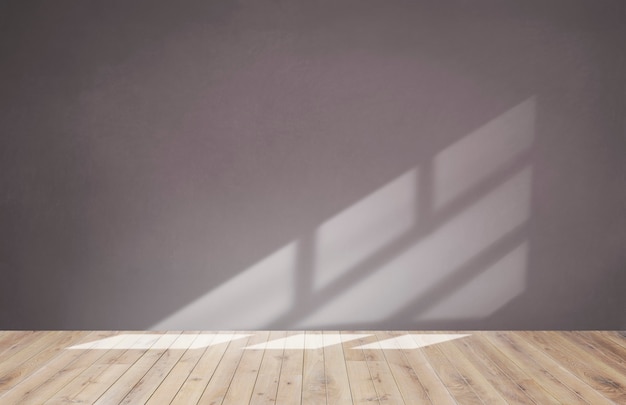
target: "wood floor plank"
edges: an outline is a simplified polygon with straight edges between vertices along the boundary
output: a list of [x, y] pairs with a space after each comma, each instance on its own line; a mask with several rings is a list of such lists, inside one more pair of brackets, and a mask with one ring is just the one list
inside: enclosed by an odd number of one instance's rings
[[[34, 403], [39, 404], [43, 403], [81, 372], [92, 364], [98, 357], [103, 354], [99, 351], [93, 351], [88, 350], [64, 350], [51, 359], [36, 371], [0, 397], [0, 403], [12, 403], [21, 404]], [[78, 342], [87, 341], [91, 341], [111, 336], [116, 333], [103, 331], [89, 333], [81, 332], [82, 338]], [[73, 331], [67, 336], [75, 336]]]
[[370, 370], [370, 374], [375, 386], [379, 401], [382, 404], [405, 404], [402, 394], [400, 392], [389, 366], [386, 361], [368, 361], [367, 363]]
[[302, 404], [326, 404], [327, 399], [326, 388], [326, 380], [324, 362], [323, 337], [322, 333], [318, 331], [307, 331], [305, 334], [305, 345], [303, 367]]
[[498, 344], [495, 344], [485, 338], [485, 333], [473, 334], [472, 344], [476, 349], [483, 353], [501, 370], [520, 386], [520, 389], [532, 399], [534, 403], [542, 405], [545, 404], [561, 404], [561, 402], [542, 386], [534, 380], [534, 376], [530, 374], [512, 359], [508, 357]]
[[[304, 351], [303, 349], [292, 349], [285, 347], [284, 351], [282, 368], [281, 368], [276, 401], [277, 404], [289, 404], [297, 405], [302, 403], [302, 398]], [[287, 338], [294, 339], [294, 346], [299, 346], [304, 347], [305, 339], [304, 332], [295, 331], [287, 332]]]
[[[437, 405], [442, 404], [448, 405], [457, 403], [453, 396], [445, 386], [432, 366], [424, 354], [421, 350], [403, 348], [401, 350], [413, 370], [414, 371], [432, 403]], [[410, 337], [410, 332], [390, 332], [389, 335], [395, 338], [406, 336]]]
[[15, 369], [29, 359], [51, 347], [59, 347], [55, 342], [66, 340], [69, 338], [63, 332], [57, 331], [51, 331], [49, 332], [38, 332], [30, 339], [22, 343], [17, 343], [8, 348], [0, 358], [0, 372], [3, 376], [9, 374], [11, 370]]
[[18, 366], [23, 362], [31, 357], [53, 345], [55, 341], [59, 340], [68, 339], [62, 331], [52, 331], [42, 332], [34, 332], [30, 338], [26, 337], [23, 343], [19, 341], [7, 347], [0, 357], [0, 371], [5, 372], [12, 367]]
[[481, 404], [483, 403], [479, 397], [465, 379], [456, 369], [453, 363], [449, 361], [436, 345], [432, 346], [427, 346], [420, 349], [414, 349], [422, 351], [437, 374], [443, 383], [458, 403], [463, 404]]
[[507, 339], [522, 348], [528, 355], [533, 357], [537, 363], [541, 364], [544, 368], [549, 369], [551, 373], [578, 396], [583, 399], [586, 403], [594, 404], [609, 404], [612, 402], [603, 396], [575, 375], [562, 364], [547, 354], [536, 345], [532, 340], [530, 334], [526, 335], [519, 333], [507, 333]]
[[[437, 344], [437, 348], [443, 353], [454, 366], [458, 372], [472, 389], [485, 404], [494, 404], [506, 402], [499, 392], [483, 375], [469, 358], [452, 341]], [[464, 338], [454, 340], [463, 340]]]
[[520, 386], [499, 367], [488, 354], [483, 351], [474, 343], [476, 338], [476, 333], [472, 333], [471, 335], [465, 338], [452, 340], [450, 343], [458, 348], [469, 360], [483, 376], [500, 394], [506, 403], [518, 405], [536, 404], [532, 397], [526, 394], [526, 389]]
[[7, 346], [0, 354], [0, 373], [7, 370], [8, 368], [20, 363], [20, 360], [9, 360], [15, 355], [25, 350], [29, 350], [29, 346], [42, 339], [48, 339], [50, 335], [59, 333], [59, 331], [36, 331], [23, 336], [19, 336], [13, 344]]
[[617, 344], [625, 348], [626, 348], [626, 331], [607, 331], [604, 336], [610, 339]]
[[140, 357], [131, 365], [126, 370], [98, 399], [94, 404], [101, 405], [116, 404], [120, 403], [123, 399], [135, 386], [161, 357], [166, 352], [168, 347], [175, 342], [180, 335], [180, 332], [169, 332], [164, 334], [154, 343], [153, 347], [158, 347], [145, 350]]
[[526, 346], [521, 345], [508, 339], [506, 332], [495, 332], [491, 333], [486, 333], [482, 336], [500, 346], [497, 347], [504, 352], [510, 359], [518, 364], [531, 375], [535, 376], [536, 381], [541, 385], [556, 398], [560, 401], [570, 404], [586, 403], [575, 391], [566, 385], [556, 376], [555, 365], [548, 365], [544, 363], [539, 359], [535, 358], [534, 353], [528, 350]]
[[285, 331], [271, 331], [268, 340], [271, 341], [278, 341], [283, 343], [277, 345], [273, 350], [265, 350], [250, 401], [250, 405], [262, 405], [275, 404], [276, 400], [280, 374], [284, 356], [284, 345], [287, 334]]
[[[597, 346], [585, 339], [570, 332], [550, 333], [550, 338], [556, 338], [559, 344], [565, 349], [574, 353], [583, 353], [583, 358], [591, 359], [596, 363], [595, 366], [603, 368], [608, 373], [616, 375], [619, 377], [626, 376], [626, 357], [617, 360], [607, 355]], [[622, 378], [622, 382], [626, 383], [626, 378]]]
[[254, 342], [256, 335], [252, 332], [248, 332], [250, 336], [242, 339], [238, 339], [231, 341], [216, 369], [212, 377], [208, 382], [198, 402], [201, 405], [207, 404], [214, 405], [222, 404], [227, 393], [228, 389], [238, 367], [244, 353], [242, 349], [250, 343]]
[[621, 375], [612, 368], [598, 360], [594, 357], [587, 354], [582, 350], [572, 345], [564, 345], [556, 332], [519, 332], [525, 336], [529, 336], [531, 340], [544, 350], [545, 353], [549, 355], [584, 382], [604, 396], [618, 403], [626, 403], [626, 386], [625, 377]]
[[22, 332], [16, 331], [0, 331], [0, 354], [6, 349], [4, 348], [10, 347], [12, 343], [13, 343], [15, 339], [19, 339], [21, 336], [25, 336], [26, 335]]
[[[339, 333], [343, 336], [342, 347], [343, 345], [345, 360], [348, 361], [366, 361], [365, 355], [362, 349], [355, 349], [355, 348], [376, 342], [378, 341], [374, 333], [370, 332], [358, 331], [342, 331]], [[364, 335], [356, 339], [347, 339], [351, 335]]]
[[325, 370], [327, 403], [335, 405], [352, 405], [352, 398], [346, 365], [344, 352], [342, 344], [331, 344], [330, 337], [340, 335], [340, 331], [323, 331], [324, 355], [324, 360]]
[[606, 337], [609, 332], [587, 331], [574, 331], [570, 333], [580, 337], [593, 346], [597, 350], [601, 352], [604, 356], [608, 357], [621, 364], [626, 365], [626, 348], [622, 347]]
[[202, 353], [200, 358], [183, 384], [172, 401], [172, 404], [179, 404], [183, 405], [192, 404], [196, 404], [200, 398], [205, 388], [215, 373], [215, 371], [227, 349], [233, 341], [235, 334], [234, 332], [219, 332], [219, 343], [215, 344], [213, 343]]
[[56, 356], [67, 347], [79, 341], [89, 334], [85, 332], [71, 332], [69, 333], [54, 334], [50, 333], [49, 339], [42, 340], [29, 345], [32, 350], [25, 350], [18, 353], [1, 363], [0, 368], [0, 396], [27, 378], [33, 373], [39, 370], [45, 364]]
[[181, 333], [172, 344], [177, 349], [166, 349], [163, 353], [144, 375], [127, 394], [120, 403], [120, 405], [137, 404], [145, 404], [162, 382], [191, 345], [196, 338], [189, 334]]
[[117, 348], [131, 345], [137, 341], [141, 335], [137, 334], [127, 335], [109, 350], [103, 350], [103, 355], [62, 388], [45, 402], [44, 405], [51, 405], [67, 403], [73, 403], [77, 402], [74, 398], [80, 394], [84, 389], [101, 375], [106, 369], [119, 360], [124, 351]]
[[0, 331], [0, 383], [0, 403], [10, 405], [105, 404], [288, 404], [457, 404], [585, 404], [600, 405], [626, 402], [626, 347], [622, 343], [622, 331], [515, 331], [463, 332], [467, 336], [450, 340], [422, 336], [441, 332], [272, 331], [240, 332], [169, 332], [165, 333], [106, 331]]
[[[122, 352], [120, 356], [111, 355], [111, 357], [107, 362], [107, 355], [104, 356], [92, 366], [94, 375], [88, 378], [78, 393], [74, 393], [71, 400], [72, 403], [87, 404], [92, 404], [99, 398], [120, 378], [153, 346], [159, 341], [158, 337], [152, 336], [145, 342], [147, 348], [143, 349], [130, 348], [125, 350], [120, 349]], [[132, 338], [124, 339], [130, 346], [139, 339], [139, 333], [132, 333], [137, 340]], [[102, 366], [102, 371], [98, 370]]]
[[[180, 359], [161, 383], [146, 403], [148, 405], [158, 405], [171, 403], [177, 394], [208, 347], [211, 345], [216, 336], [211, 336], [206, 342], [206, 347], [193, 348], [187, 349]], [[200, 337], [205, 335], [201, 332], [192, 332], [199, 336], [192, 343], [192, 346]]]
[[381, 349], [384, 357], [396, 382], [405, 404], [413, 405], [414, 404], [430, 404], [432, 403], [425, 388], [423, 386], [418, 375], [411, 365], [392, 334], [384, 331], [380, 331], [375, 334], [379, 341], [390, 341], [394, 347], [393, 349]]
[[349, 378], [352, 398], [354, 404], [365, 404], [380, 403], [370, 372], [370, 370], [366, 361], [348, 360], [346, 363], [347, 371]]
[[[346, 361], [346, 366], [350, 387], [352, 399], [354, 404], [365, 404], [380, 403], [376, 389], [370, 371], [364, 351], [358, 347], [378, 341], [376, 337], [372, 336], [344, 342], [342, 344]], [[353, 331], [349, 334], [366, 334], [363, 332]], [[342, 335], [347, 334], [342, 331]]]
[[[225, 405], [250, 404], [254, 388], [266, 349], [248, 349], [243, 352], [241, 359], [226, 393], [223, 403]], [[263, 345], [267, 343], [270, 334], [269, 331], [256, 331], [249, 341], [247, 345]]]
[[94, 334], [94, 332], [85, 332], [75, 331], [71, 332], [51, 331], [37, 332], [38, 337], [28, 343], [18, 344], [10, 357], [0, 362], [0, 397], [26, 380], [36, 378], [35, 380], [28, 383], [31, 386], [36, 383], [37, 379], [43, 373], [42, 369], [45, 365], [53, 360], [68, 346], [85, 339], [89, 336]]
[[378, 341], [379, 338], [374, 334], [375, 341], [372, 344], [373, 349], [362, 349], [369, 367], [371, 376], [380, 404], [405, 404], [404, 400], [382, 350]]
[[32, 331], [6, 331], [2, 334], [2, 338], [0, 340], [0, 360], [4, 352], [18, 345], [22, 344], [26, 344], [29, 338], [35, 335], [36, 336], [38, 332]]

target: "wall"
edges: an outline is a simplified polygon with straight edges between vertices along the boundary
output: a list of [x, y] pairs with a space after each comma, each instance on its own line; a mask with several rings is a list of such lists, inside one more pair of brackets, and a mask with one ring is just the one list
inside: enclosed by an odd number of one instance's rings
[[626, 214], [625, 160], [626, 72], [625, 64], [626, 10], [622, 1], [346, 1], [132, 2], [2, 2], [0, 13], [0, 272], [0, 328], [52, 329], [389, 328], [481, 329], [617, 329], [626, 327]]

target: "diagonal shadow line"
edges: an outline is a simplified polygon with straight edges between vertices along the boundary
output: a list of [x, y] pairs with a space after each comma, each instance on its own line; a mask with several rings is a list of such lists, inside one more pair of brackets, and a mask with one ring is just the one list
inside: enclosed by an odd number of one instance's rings
[[494, 264], [505, 255], [525, 240], [529, 226], [527, 222], [511, 230], [496, 242], [473, 257], [453, 271], [450, 275], [441, 280], [433, 286], [425, 293], [419, 296], [381, 321], [350, 324], [323, 325], [329, 329], [345, 327], [366, 329], [372, 327], [379, 328], [396, 328], [399, 323], [406, 322], [406, 316], [414, 316], [424, 312], [447, 298], [464, 285], [487, 270], [490, 265]]
[[424, 218], [410, 230], [352, 267], [349, 271], [315, 294], [305, 297], [298, 297], [298, 305], [294, 305], [291, 310], [269, 323], [267, 327], [271, 329], [296, 322], [302, 317], [310, 314], [317, 309], [317, 305], [340, 295], [343, 291], [348, 289], [356, 282], [377, 271], [380, 267], [423, 240], [439, 229], [440, 226], [465, 210], [468, 206], [484, 197], [487, 193], [530, 165], [531, 151], [527, 150], [516, 155], [507, 166], [502, 168], [496, 173], [483, 180], [470, 190], [464, 193], [454, 201], [443, 207], [438, 214], [432, 214], [432, 219]]
[[311, 296], [314, 275], [315, 259], [314, 253], [315, 251], [315, 241], [311, 234], [309, 234], [300, 238], [297, 245], [297, 254], [295, 266], [296, 271], [295, 278], [294, 301]]
[[415, 316], [423, 313], [449, 297], [460, 288], [481, 274], [505, 255], [525, 240], [528, 232], [529, 224], [527, 222], [510, 231], [493, 244], [470, 259], [448, 276], [441, 280], [433, 286], [425, 293], [417, 297], [398, 310], [386, 319], [392, 321], [402, 319], [406, 316]]
[[485, 330], [484, 320], [480, 319], [456, 318], [442, 320], [410, 321], [404, 320], [402, 325], [395, 324], [391, 321], [387, 319], [374, 321], [366, 321], [349, 323], [349, 322], [336, 323], [328, 324], [324, 323], [323, 326], [311, 326], [312, 329], [320, 328], [327, 330], [348, 329], [358, 331], [387, 330], [385, 331], [404, 331], [408, 332], [413, 331], [461, 331], [465, 333], [474, 330]]
[[433, 159], [429, 156], [423, 163], [419, 165], [419, 175], [417, 179], [415, 201], [416, 205], [415, 209], [416, 217], [416, 226], [420, 226], [426, 220], [432, 217], [434, 213], [434, 206], [433, 202], [434, 198], [434, 168]]

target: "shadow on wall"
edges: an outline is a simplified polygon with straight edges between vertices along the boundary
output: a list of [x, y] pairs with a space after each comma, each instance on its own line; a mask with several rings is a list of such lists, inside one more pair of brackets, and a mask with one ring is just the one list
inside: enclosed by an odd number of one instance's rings
[[620, 1], [448, 1], [390, 2], [341, 0], [330, 2], [207, 2], [115, 1], [59, 7], [47, 2], [27, 7], [18, 1], [0, 4], [0, 72], [4, 81], [0, 98], [0, 252], [0, 328], [53, 329], [231, 328], [556, 329], [623, 327], [626, 316], [623, 283], [626, 249], [624, 130], [626, 71], [623, 67], [626, 5]]
[[530, 98], [437, 154], [325, 222], [315, 230], [290, 243], [156, 325], [151, 329], [184, 329], [192, 325], [206, 329], [217, 325], [223, 329], [306, 328], [310, 329], [367, 326], [388, 327], [410, 321], [419, 324], [426, 320], [464, 319], [485, 319], [522, 292], [525, 288], [528, 256], [528, 229], [530, 217], [532, 167], [530, 158], [534, 134], [535, 102]]

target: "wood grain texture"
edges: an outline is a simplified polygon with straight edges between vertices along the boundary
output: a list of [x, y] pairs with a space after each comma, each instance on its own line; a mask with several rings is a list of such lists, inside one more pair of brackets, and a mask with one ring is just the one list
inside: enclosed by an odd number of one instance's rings
[[212, 344], [198, 354], [199, 359], [183, 384], [173, 399], [172, 403], [188, 404], [196, 404], [200, 398], [209, 382], [211, 381], [216, 369], [230, 345], [232, 341], [227, 339], [233, 336], [233, 332], [221, 332], [225, 340], [221, 343], [214, 345]]
[[[161, 383], [155, 390], [146, 403], [151, 405], [170, 404], [200, 359], [206, 348], [203, 348], [194, 349], [188, 348], [170, 371], [169, 373]], [[214, 338], [208, 340], [209, 346], [214, 340]], [[199, 332], [193, 332], [199, 335], [196, 339], [200, 336]]]
[[[427, 394], [430, 400], [434, 404], [455, 404], [457, 403], [451, 393], [440, 378], [422, 350], [409, 349], [403, 348], [401, 350], [407, 359], [408, 362], [414, 371]], [[409, 332], [404, 333], [398, 332], [392, 332], [390, 335], [396, 338], [410, 334]]]
[[23, 331], [3, 331], [0, 340], [0, 364], [2, 364], [3, 359], [10, 357], [16, 349], [26, 346], [27, 342], [32, 341], [38, 337], [47, 334], [47, 332]]
[[[123, 363], [123, 358], [124, 350], [120, 350], [119, 348], [133, 343], [137, 341], [141, 335], [139, 334], [134, 334], [125, 339], [120, 340], [118, 344], [113, 346], [110, 350], [106, 350], [103, 355], [86, 368], [77, 376], [54, 395], [46, 401], [44, 405], [60, 404], [67, 403], [83, 403], [78, 397], [82, 391], [88, 388], [93, 388], [93, 384], [105, 371], [109, 371], [111, 364], [119, 364]], [[87, 391], [87, 398], [94, 398], [91, 392]]]
[[171, 350], [165, 350], [161, 356], [135, 385], [119, 404], [123, 405], [142, 404], [146, 403], [165, 378], [182, 357], [191, 342], [187, 342], [185, 334], [180, 334], [172, 344], [178, 348]]
[[499, 366], [498, 361], [492, 358], [495, 353], [490, 353], [482, 349], [476, 341], [476, 336], [473, 335], [468, 338], [451, 341], [458, 349], [474, 366], [477, 370], [493, 387], [497, 387], [500, 394], [506, 403], [511, 404], [524, 405], [537, 403], [527, 392], [527, 388], [519, 384], [515, 380], [511, 375], [516, 375], [508, 369], [509, 374], [507, 374], [507, 367], [503, 367]]
[[252, 337], [238, 339], [231, 341], [228, 348], [221, 359], [211, 378], [204, 388], [204, 391], [197, 404], [221, 404], [225, 398], [236, 371], [239, 366], [244, 354], [243, 348], [250, 343], [261, 343], [257, 337], [261, 334], [252, 334]]
[[[378, 397], [363, 349], [357, 348], [367, 343], [371, 343], [372, 339], [363, 338], [342, 343], [346, 361], [346, 365], [351, 394], [354, 404], [364, 404], [379, 403]], [[361, 333], [359, 332], [350, 332], [353, 333]]]
[[139, 389], [143, 384], [143, 379], [151, 368], [158, 362], [180, 335], [180, 332], [170, 332], [161, 336], [153, 345], [154, 349], [152, 348], [145, 350], [141, 356], [115, 381], [94, 404], [101, 405], [116, 403], [121, 403], [127, 395], [134, 391]]
[[302, 404], [326, 404], [326, 380], [324, 362], [323, 337], [322, 332], [316, 332], [308, 331], [305, 335], [305, 345], [308, 349], [304, 350], [303, 371], [303, 377]]
[[374, 347], [372, 348], [363, 350], [374, 386], [377, 393], [378, 399], [381, 404], [405, 404], [404, 400], [382, 350], [377, 340], [367, 347]]
[[332, 404], [343, 405], [352, 404], [352, 397], [350, 391], [350, 387], [345, 360], [343, 345], [329, 344], [329, 336], [334, 335], [340, 335], [340, 331], [326, 331], [322, 333], [326, 338], [324, 340], [324, 359], [326, 384], [327, 403]]
[[53, 335], [49, 335], [49, 339], [44, 338], [29, 345], [25, 345], [24, 350], [21, 350], [2, 362], [0, 368], [0, 375], [2, 375], [0, 382], [0, 395], [7, 391], [9, 387], [13, 386], [29, 376], [32, 372], [41, 368], [41, 365], [46, 363], [60, 353], [66, 346], [74, 343], [85, 337], [86, 333], [82, 332], [72, 332]]
[[[258, 375], [265, 350], [259, 349], [253, 350], [246, 350], [243, 354], [224, 399], [223, 404], [230, 404], [234, 405], [244, 403], [251, 403], [251, 398]], [[251, 345], [256, 345], [267, 342], [269, 337], [269, 332], [255, 332], [253, 336], [248, 343]]]
[[626, 404], [626, 377], [612, 367], [601, 360], [587, 353], [579, 346], [565, 342], [558, 332], [534, 332], [532, 333], [525, 333], [535, 344], [556, 361], [590, 387], [618, 404]]
[[[392, 349], [381, 349], [382, 354], [397, 385], [399, 391], [405, 404], [432, 404], [427, 391], [421, 382], [418, 374], [412, 366], [398, 344]], [[388, 332], [377, 332], [378, 339], [387, 340], [395, 338]]]
[[527, 394], [536, 404], [561, 404], [558, 399], [552, 395], [540, 384], [535, 380], [542, 377], [539, 375], [534, 375], [530, 372], [519, 365], [505, 353], [499, 345], [485, 339], [484, 334], [472, 334], [473, 339], [472, 343], [506, 374], [520, 387], [520, 390]]
[[509, 334], [497, 332], [499, 333], [489, 333], [484, 335], [488, 340], [497, 345], [500, 350], [508, 357], [531, 375], [539, 377], [537, 381], [543, 388], [562, 403], [582, 403], [582, 399], [576, 393], [576, 392], [562, 382], [558, 370], [548, 366], [535, 356], [532, 351], [518, 342], [515, 342], [510, 339]]
[[447, 358], [437, 345], [432, 345], [415, 350], [422, 350], [431, 365], [443, 383], [458, 403], [465, 404], [482, 404], [482, 402], [470, 384], [461, 373], [459, 373], [455, 366], [455, 362]]
[[491, 384], [468, 357], [465, 352], [455, 345], [453, 340], [436, 346], [447, 358], [454, 366], [459, 374], [463, 377], [467, 384], [485, 404], [495, 404], [505, 402], [504, 398], [496, 387]]
[[257, 405], [265, 405], [274, 404], [276, 401], [278, 386], [284, 357], [284, 339], [287, 335], [285, 331], [271, 331], [269, 337], [270, 341], [278, 340], [283, 342], [276, 350], [264, 350], [263, 357], [251, 397], [250, 404]]
[[[302, 386], [303, 376], [304, 350], [300, 350], [284, 348], [283, 361], [279, 379], [276, 402], [278, 404], [292, 404], [296, 405], [302, 403]], [[296, 337], [296, 343], [300, 343], [304, 347], [305, 338], [303, 333], [299, 332], [288, 332], [286, 337]]]
[[[45, 356], [46, 360], [31, 374], [22, 377], [18, 383], [0, 396], [0, 403], [14, 403], [18, 404], [33, 403], [43, 403], [82, 371], [83, 367], [91, 364], [104, 353], [100, 351], [84, 350], [75, 351], [69, 350], [62, 350], [57, 353], [55, 349], [59, 348], [60, 341], [56, 340], [44, 352], [50, 350], [56, 354], [50, 358]], [[66, 342], [70, 345], [76, 342], [75, 337], [80, 336], [78, 342], [101, 339], [111, 335], [111, 332], [68, 332]]]
[[[452, 338], [424, 336], [451, 333], [395, 331], [323, 331], [184, 332], [58, 331], [0, 331], [0, 403], [9, 405], [36, 404], [275, 404], [496, 404], [605, 404], [626, 403], [626, 347], [623, 332], [605, 331], [569, 331], [565, 332], [517, 331], [467, 332]], [[113, 341], [109, 346], [99, 343]]]

